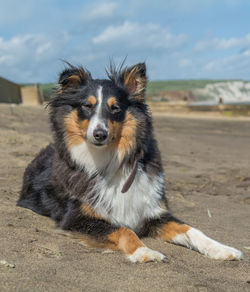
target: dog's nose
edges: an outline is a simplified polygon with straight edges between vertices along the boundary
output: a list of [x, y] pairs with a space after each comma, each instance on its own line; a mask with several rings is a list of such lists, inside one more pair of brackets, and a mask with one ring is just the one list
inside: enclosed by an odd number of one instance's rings
[[106, 139], [108, 135], [107, 131], [103, 129], [96, 129], [95, 131], [94, 129], [93, 135], [96, 140], [96, 141], [101, 142], [103, 142], [105, 139], [106, 141]]

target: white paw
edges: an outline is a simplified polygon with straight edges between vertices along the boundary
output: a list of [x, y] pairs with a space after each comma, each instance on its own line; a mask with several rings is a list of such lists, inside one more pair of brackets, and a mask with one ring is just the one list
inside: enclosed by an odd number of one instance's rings
[[214, 259], [227, 260], [239, 260], [243, 258], [243, 256], [242, 252], [236, 249], [222, 244], [210, 238], [203, 233], [197, 229], [193, 228], [191, 228], [185, 233], [177, 235], [174, 239], [174, 243], [180, 244], [183, 245], [200, 252], [202, 254]]
[[135, 252], [127, 258], [132, 262], [140, 262], [140, 263], [144, 262], [157, 261], [161, 261], [165, 259], [166, 257], [166, 256], [157, 251], [155, 251], [149, 248], [145, 247], [139, 247], [141, 248], [137, 248]]
[[234, 248], [220, 244], [216, 245], [218, 246], [213, 246], [213, 248], [209, 249], [207, 254], [210, 258], [224, 260], [239, 260], [243, 258], [243, 253], [240, 251]]

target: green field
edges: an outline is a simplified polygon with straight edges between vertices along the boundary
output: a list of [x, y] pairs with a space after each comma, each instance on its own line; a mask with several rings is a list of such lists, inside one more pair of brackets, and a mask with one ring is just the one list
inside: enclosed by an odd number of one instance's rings
[[149, 82], [148, 88], [147, 91], [148, 96], [152, 96], [156, 95], [161, 91], [166, 91], [171, 90], [169, 91], [180, 90], [191, 90], [199, 88], [203, 88], [208, 84], [227, 81], [225, 80], [217, 80], [205, 79], [201, 79], [199, 80], [178, 80], [158, 81], [153, 81]]
[[40, 84], [40, 87], [43, 93], [44, 99], [45, 101], [49, 100], [52, 94], [53, 94], [53, 90], [56, 88], [56, 84], [52, 83], [47, 83], [49, 84]]
[[[153, 96], [157, 95], [160, 91], [177, 90], [190, 90], [198, 88], [202, 88], [206, 86], [206, 84], [213, 83], [229, 81], [227, 80], [216, 80], [206, 79], [203, 79], [199, 80], [179, 80], [157, 81], [150, 81], [148, 85], [147, 92], [147, 96]], [[56, 84], [52, 83], [48, 83], [50, 84], [40, 84], [45, 100], [49, 99], [53, 92], [53, 88], [55, 88]]]

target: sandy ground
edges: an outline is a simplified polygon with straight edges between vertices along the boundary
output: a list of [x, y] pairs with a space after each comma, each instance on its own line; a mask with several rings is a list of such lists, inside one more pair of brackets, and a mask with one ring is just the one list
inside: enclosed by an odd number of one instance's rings
[[27, 163], [32, 160], [36, 153], [51, 140], [46, 111], [38, 107], [31, 108], [19, 106], [12, 109], [6, 105], [0, 105], [0, 291], [205, 291], [250, 291], [250, 252], [247, 248], [250, 244], [250, 120], [244, 120], [187, 118], [179, 116], [155, 116], [154, 124], [166, 171], [167, 196], [174, 214], [217, 240], [242, 250], [245, 257], [243, 261], [220, 261], [212, 260], [188, 249], [148, 238], [143, 240], [148, 246], [167, 255], [168, 259], [165, 263], [132, 264], [119, 252], [108, 253], [100, 250], [86, 248], [74, 240], [55, 233], [54, 224], [50, 219], [36, 214], [29, 210], [14, 206], [21, 186], [22, 176]]

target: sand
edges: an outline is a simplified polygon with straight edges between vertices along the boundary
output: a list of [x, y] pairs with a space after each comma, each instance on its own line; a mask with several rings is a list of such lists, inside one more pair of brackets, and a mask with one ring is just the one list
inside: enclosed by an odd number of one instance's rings
[[14, 206], [21, 187], [23, 173], [27, 163], [31, 161], [38, 151], [52, 140], [49, 128], [47, 113], [42, 107], [28, 107], [18, 106], [11, 108], [7, 105], [0, 105], [0, 112], [0, 291], [206, 291], [250, 291], [250, 250], [246, 248], [250, 246], [250, 120], [207, 118], [177, 115], [178, 116], [154, 115], [154, 125], [166, 172], [166, 188], [172, 212], [181, 219], [201, 230], [213, 238], [244, 251], [244, 261], [226, 261], [212, 260], [191, 250], [149, 238], [143, 240], [148, 246], [167, 255], [167, 261], [163, 263], [134, 264], [127, 261], [124, 255], [118, 252], [110, 252], [85, 247], [75, 240], [56, 233], [53, 221], [29, 210]]

